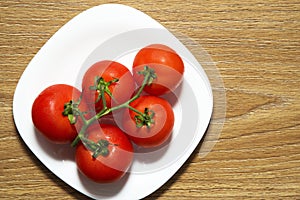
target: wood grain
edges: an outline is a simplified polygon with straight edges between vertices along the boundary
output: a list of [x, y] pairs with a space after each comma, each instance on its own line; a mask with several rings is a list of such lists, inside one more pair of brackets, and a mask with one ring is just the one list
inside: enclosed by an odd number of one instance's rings
[[[248, 0], [239, 2], [230, 0], [181, 1], [177, 0], [163, 1], [110, 1], [125, 4], [136, 8], [151, 16], [172, 31], [182, 33], [201, 45], [211, 56], [220, 71], [226, 91], [226, 117], [224, 126], [217, 144], [206, 157], [200, 158], [199, 153], [200, 145], [180, 170], [163, 186], [147, 198], [172, 199], [300, 199], [300, 65], [300, 2], [296, 0], [283, 1], [277, 0]], [[8, 1], [2, 0], [0, 4], [0, 109], [1, 117], [0, 128], [1, 132], [0, 145], [0, 199], [88, 199], [61, 181], [44, 167], [26, 146], [20, 137], [14, 125], [12, 110], [12, 101], [15, 88], [22, 73], [32, 58], [51, 36], [63, 25], [82, 11], [106, 1], [86, 1], [82, 0], [64, 1], [12, 0]]]

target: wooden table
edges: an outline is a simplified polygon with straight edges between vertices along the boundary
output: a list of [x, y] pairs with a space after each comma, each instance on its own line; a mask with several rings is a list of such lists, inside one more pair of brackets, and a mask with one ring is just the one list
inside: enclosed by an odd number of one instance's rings
[[[209, 154], [204, 157], [199, 156], [200, 145], [180, 170], [161, 188], [149, 196], [149, 199], [157, 198], [162, 199], [176, 198], [187, 199], [300, 199], [300, 64], [300, 2], [296, 0], [282, 1], [268, 0], [262, 1], [254, 0], [240, 1], [220, 0], [202, 1], [198, 0], [188, 1], [173, 0], [167, 1], [141, 1], [125, 0], [112, 2], [125, 4], [143, 11], [172, 31], [181, 33], [191, 38], [208, 52], [218, 68], [223, 81], [226, 94], [226, 118], [219, 140]], [[64, 183], [47, 169], [33, 154], [21, 139], [13, 122], [12, 107], [14, 90], [22, 73], [32, 58], [52, 35], [63, 25], [82, 11], [105, 2], [77, 0], [70, 1], [10, 0], [0, 0], [0, 58], [1, 62], [0, 87], [1, 134], [0, 143], [0, 199], [85, 199], [86, 197]]]

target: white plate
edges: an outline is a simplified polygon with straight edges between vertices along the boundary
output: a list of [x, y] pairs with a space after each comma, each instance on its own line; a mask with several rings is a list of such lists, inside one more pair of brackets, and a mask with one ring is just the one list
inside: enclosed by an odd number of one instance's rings
[[[133, 8], [117, 4], [104, 4], [87, 10], [72, 19], [54, 34], [40, 50], [28, 65], [20, 79], [14, 95], [13, 110], [15, 123], [20, 135], [26, 144], [40, 161], [51, 171], [62, 180], [83, 194], [96, 199], [140, 199], [152, 193], [170, 179], [189, 157], [196, 147], [205, 133], [211, 117], [213, 105], [212, 91], [207, 77], [201, 66], [187, 48], [173, 35], [155, 20], [143, 13]], [[137, 148], [134, 161], [129, 174], [119, 181], [111, 184], [97, 184], [87, 179], [78, 172], [74, 159], [74, 151], [67, 145], [53, 145], [40, 135], [36, 133], [31, 118], [31, 107], [34, 100], [39, 93], [48, 86], [57, 83], [64, 83], [80, 87], [80, 79], [88, 66], [102, 59], [115, 59], [130, 68], [134, 56], [138, 49], [152, 43], [162, 43], [168, 45], [180, 54], [185, 64], [185, 71], [183, 83], [175, 92], [173, 106], [176, 118], [172, 138], [160, 148], [145, 150]]]

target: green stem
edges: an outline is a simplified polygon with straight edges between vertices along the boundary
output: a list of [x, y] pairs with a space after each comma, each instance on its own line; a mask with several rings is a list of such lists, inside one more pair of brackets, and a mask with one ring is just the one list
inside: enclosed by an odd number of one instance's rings
[[104, 86], [101, 86], [101, 91], [100, 89], [102, 99], [103, 109], [106, 109], [107, 108], [105, 96]]
[[[137, 93], [130, 99], [122, 104], [119, 105], [111, 108], [107, 108], [106, 103], [106, 101], [104, 97], [104, 89], [101, 90], [101, 94], [103, 102], [103, 109], [98, 113], [91, 118], [87, 120], [84, 116], [82, 112], [79, 110], [77, 110], [84, 124], [81, 129], [77, 136], [73, 141], [71, 144], [72, 147], [75, 147], [81, 140], [85, 140], [85, 142], [83, 143], [88, 143], [86, 140], [88, 140], [84, 135], [89, 126], [96, 121], [102, 117], [116, 110], [123, 108], [128, 108], [133, 111], [140, 115], [144, 115], [145, 114], [130, 106], [132, 102], [139, 98], [143, 90], [146, 85], [152, 82], [155, 77], [155, 73], [154, 73], [153, 69], [149, 68], [150, 67], [145, 66], [144, 70], [139, 74], [144, 74], [144, 79], [142, 85], [139, 89]], [[91, 143], [93, 143], [92, 140]]]
[[[144, 78], [142, 85], [139, 89], [137, 93], [130, 99], [126, 102], [124, 102], [124, 103], [114, 107], [108, 109], [104, 109], [97, 114], [95, 115], [96, 119], [91, 118], [91, 121], [94, 121], [99, 119], [105, 115], [106, 115], [116, 110], [123, 108], [127, 108], [132, 109], [132, 107], [128, 105], [140, 97], [141, 94], [144, 88], [153, 77], [152, 77], [153, 75], [151, 69], [147, 67], [145, 67], [145, 71]], [[135, 109], [134, 111], [138, 113], [139, 114], [144, 114], [139, 111]]]
[[85, 124], [81, 129], [77, 136], [73, 141], [71, 144], [72, 147], [75, 147], [80, 141], [84, 136], [85, 131], [86, 131], [89, 126], [88, 123], [85, 123]]
[[140, 115], [144, 115], [144, 113], [139, 111], [139, 110], [136, 109], [131, 106], [128, 106], [129, 109]]

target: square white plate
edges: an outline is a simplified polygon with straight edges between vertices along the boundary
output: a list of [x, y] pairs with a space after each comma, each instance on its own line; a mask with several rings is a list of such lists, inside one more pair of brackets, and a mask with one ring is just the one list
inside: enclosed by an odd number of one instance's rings
[[[15, 123], [20, 135], [26, 144], [40, 161], [51, 171], [66, 183], [80, 192], [92, 198], [99, 199], [142, 199], [156, 190], [172, 177], [188, 158], [197, 146], [206, 131], [212, 114], [213, 102], [212, 91], [207, 77], [201, 66], [187, 48], [171, 33], [159, 23], [147, 15], [133, 8], [118, 4], [104, 4], [87, 10], [72, 19], [54, 34], [40, 50], [30, 62], [21, 77], [15, 91], [13, 105], [13, 112]], [[58, 83], [72, 84], [80, 89], [81, 79], [86, 69], [93, 63], [103, 59], [112, 59], [120, 62], [130, 69], [135, 53], [141, 48], [152, 43], [161, 43], [170, 46], [182, 57], [185, 65], [184, 79], [180, 87], [176, 90], [173, 105], [176, 119], [172, 137], [167, 144], [159, 148], [147, 150], [141, 149], [136, 149], [135, 158], [128, 174], [124, 178], [117, 182], [109, 184], [100, 184], [90, 181], [78, 172], [74, 158], [74, 151], [67, 145], [59, 145], [51, 144], [44, 138], [36, 133], [31, 118], [31, 107], [34, 100], [39, 93], [48, 86]]]

